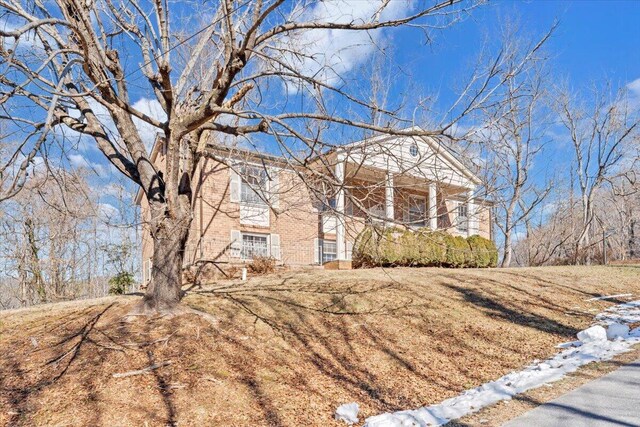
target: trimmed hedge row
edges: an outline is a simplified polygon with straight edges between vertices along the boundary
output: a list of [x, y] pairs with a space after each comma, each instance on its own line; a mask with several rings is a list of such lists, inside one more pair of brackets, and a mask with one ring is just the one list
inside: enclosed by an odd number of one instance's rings
[[353, 250], [352, 258], [354, 267], [397, 266], [413, 266], [417, 267], [438, 266], [462, 268], [466, 267], [483, 268], [497, 266], [498, 252], [493, 242], [477, 235], [466, 238], [455, 236], [442, 232], [432, 232], [426, 228], [414, 231], [392, 228], [367, 227], [356, 239]]

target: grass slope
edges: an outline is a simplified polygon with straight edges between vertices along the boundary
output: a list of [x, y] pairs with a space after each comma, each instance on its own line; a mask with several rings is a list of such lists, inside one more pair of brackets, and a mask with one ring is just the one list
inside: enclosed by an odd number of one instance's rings
[[[331, 419], [337, 405], [352, 401], [360, 402], [362, 417], [434, 403], [556, 352], [554, 345], [574, 338], [576, 332], [592, 323], [594, 315], [615, 301], [586, 301], [593, 296], [639, 292], [640, 269], [632, 267], [555, 267], [505, 270], [378, 269], [345, 272], [325, 271], [290, 273], [252, 279], [248, 283], [224, 282], [190, 291], [184, 301], [192, 307], [210, 313], [216, 321], [193, 314], [170, 318], [136, 318], [128, 323], [122, 319], [137, 299], [133, 296], [53, 305], [0, 313], [0, 424], [32, 426], [127, 426], [131, 425], [230, 426], [323, 426], [340, 425]], [[165, 362], [172, 363], [146, 374], [114, 379], [113, 375]]]

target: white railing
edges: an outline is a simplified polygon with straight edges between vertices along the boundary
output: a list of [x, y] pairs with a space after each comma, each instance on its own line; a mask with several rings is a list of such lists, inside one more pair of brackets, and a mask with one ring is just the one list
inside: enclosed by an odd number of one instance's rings
[[[253, 256], [269, 256], [272, 252], [272, 248], [262, 243], [250, 245], [239, 243], [234, 252], [230, 242], [219, 239], [205, 239], [199, 243], [195, 242], [188, 244], [185, 250], [185, 257], [184, 261], [185, 265], [189, 265], [204, 261], [222, 263], [236, 263], [247, 262], [251, 260]], [[314, 246], [314, 240], [287, 243], [286, 245], [280, 245], [280, 262], [286, 265], [312, 265], [317, 263], [318, 261], [314, 255], [318, 251]], [[273, 252], [277, 252], [277, 249], [273, 248]]]
[[243, 241], [241, 251], [241, 258], [246, 259], [252, 259], [258, 257], [268, 257], [272, 254], [270, 248], [266, 242], [247, 242]]

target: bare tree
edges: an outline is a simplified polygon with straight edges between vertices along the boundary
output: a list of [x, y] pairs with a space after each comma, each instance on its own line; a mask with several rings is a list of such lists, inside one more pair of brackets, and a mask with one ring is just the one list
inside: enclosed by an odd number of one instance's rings
[[[37, 138], [32, 134], [25, 139], [15, 138], [14, 133], [10, 132], [7, 124], [10, 118], [0, 110], [0, 203], [14, 196], [20, 192], [24, 186], [31, 170], [37, 161], [37, 156], [44, 139], [38, 139], [30, 143], [30, 138]], [[3, 101], [0, 97], [0, 106]]]
[[[503, 248], [502, 267], [509, 267], [512, 259], [514, 233], [526, 221], [534, 210], [545, 200], [551, 188], [551, 183], [543, 181], [540, 185], [540, 177], [535, 174], [533, 169], [535, 160], [539, 159], [548, 138], [546, 133], [549, 127], [548, 92], [545, 87], [548, 77], [544, 60], [541, 56], [528, 63], [526, 70], [520, 73], [514, 73], [519, 65], [518, 57], [516, 56], [499, 71], [505, 75], [517, 75], [503, 86], [505, 103], [490, 104], [483, 112], [482, 119], [484, 126], [475, 136], [476, 142], [481, 148], [482, 169], [487, 194], [495, 203], [495, 223], [502, 236]], [[505, 46], [518, 52], [529, 50], [522, 48], [522, 43], [511, 31], [506, 34]]]
[[[459, 99], [448, 109], [445, 120], [429, 130], [398, 130], [381, 124], [380, 113], [393, 118], [393, 111], [381, 111], [372, 101], [353, 95], [343, 77], [340, 58], [328, 58], [317, 50], [318, 39], [329, 32], [344, 31], [370, 38], [377, 32], [405, 24], [428, 33], [449, 26], [465, 16], [478, 3], [455, 0], [433, 0], [416, 9], [385, 0], [357, 5], [369, 15], [365, 16], [340, 2], [250, 0], [243, 2], [223, 0], [201, 4], [195, 14], [205, 21], [200, 29], [193, 31], [193, 18], [181, 24], [179, 14], [194, 7], [192, 3], [138, 2], [59, 0], [44, 3], [21, 0], [0, 0], [0, 8], [7, 25], [0, 30], [2, 67], [0, 79], [0, 101], [15, 125], [30, 128], [35, 139], [34, 150], [50, 132], [65, 127], [95, 142], [111, 164], [141, 188], [150, 207], [149, 226], [154, 243], [152, 279], [141, 306], [141, 311], [174, 310], [181, 298], [181, 273], [185, 245], [193, 215], [193, 190], [197, 185], [197, 171], [210, 141], [222, 141], [227, 135], [251, 145], [251, 140], [269, 138], [289, 163], [300, 169], [307, 168], [309, 159], [337, 145], [334, 134], [341, 127], [386, 134], [435, 137], [450, 134], [456, 123], [493, 97], [496, 91], [508, 78], [497, 71], [505, 59], [499, 56], [490, 68], [474, 72]], [[140, 130], [141, 125], [157, 130], [166, 141], [166, 163], [155, 166]], [[143, 83], [162, 110], [162, 117], [156, 117], [136, 107], [133, 97]], [[377, 110], [376, 123], [358, 119], [356, 112]], [[527, 62], [548, 37], [548, 33], [520, 61]], [[324, 178], [336, 184], [332, 172]]]
[[607, 95], [607, 91], [594, 89], [592, 100], [576, 100], [566, 91], [558, 97], [557, 107], [562, 123], [566, 129], [572, 145], [574, 158], [573, 165], [575, 172], [575, 183], [580, 192], [580, 220], [574, 243], [574, 264], [583, 261], [588, 264], [591, 262], [591, 233], [595, 217], [595, 198], [599, 189], [604, 185], [616, 179], [627, 175], [633, 171], [628, 162], [633, 162], [637, 155], [637, 148], [640, 125], [640, 115], [631, 107], [625, 90], [621, 90], [614, 97]]
[[514, 259], [519, 266], [537, 266], [553, 264], [566, 264], [573, 252], [571, 245], [574, 233], [573, 226], [573, 216], [572, 201], [566, 199], [566, 187], [556, 185], [545, 201], [535, 209], [523, 220], [524, 226], [524, 237], [520, 239], [513, 245]]

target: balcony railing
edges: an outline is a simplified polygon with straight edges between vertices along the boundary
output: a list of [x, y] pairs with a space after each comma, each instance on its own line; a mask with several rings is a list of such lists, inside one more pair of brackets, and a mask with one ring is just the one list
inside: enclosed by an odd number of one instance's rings
[[[322, 259], [319, 254], [318, 247], [314, 247], [313, 240], [293, 242], [271, 248], [263, 242], [256, 244], [248, 244], [244, 245], [238, 243], [236, 249], [233, 248], [229, 240], [221, 239], [204, 239], [200, 242], [196, 241], [191, 242], [185, 249], [185, 265], [189, 265], [197, 262], [200, 260], [206, 260], [212, 262], [227, 263], [251, 261], [252, 257], [261, 256], [272, 256], [279, 248], [280, 252], [280, 262], [289, 265], [309, 265], [317, 263]], [[325, 260], [330, 260], [335, 250], [328, 244], [326, 250]]]

